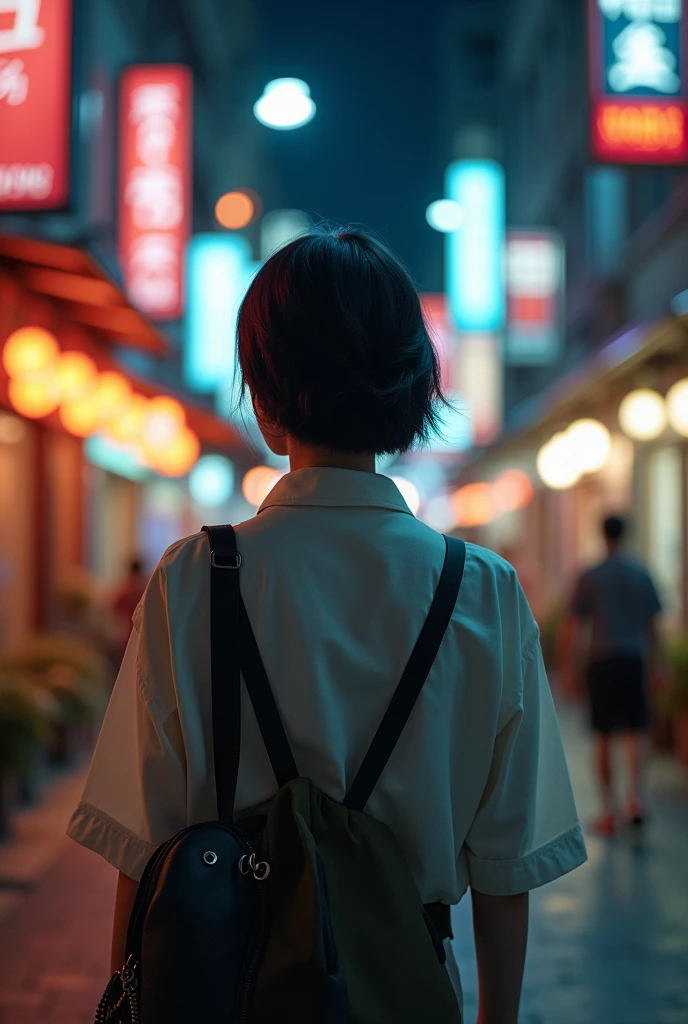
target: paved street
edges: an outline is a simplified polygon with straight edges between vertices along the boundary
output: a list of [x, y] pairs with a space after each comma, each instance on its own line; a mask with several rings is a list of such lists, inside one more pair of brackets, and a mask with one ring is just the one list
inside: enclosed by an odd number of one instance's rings
[[[688, 778], [671, 760], [654, 759], [649, 783], [654, 814], [643, 844], [626, 835], [607, 842], [587, 833], [590, 860], [584, 867], [532, 894], [530, 938], [521, 1024], [687, 1024], [688, 1015]], [[90, 1024], [107, 974], [109, 923], [113, 897], [114, 872], [102, 861], [59, 835], [80, 788], [80, 778], [72, 775], [54, 784], [43, 807], [24, 815], [17, 826], [17, 840], [0, 848], [0, 1024]], [[562, 720], [574, 785], [584, 825], [595, 812], [594, 793], [588, 771], [587, 743], [578, 713], [566, 710]], [[474, 1024], [476, 1013], [476, 972], [470, 929], [470, 902], [467, 898], [455, 913], [456, 947], [463, 977], [467, 1024]]]

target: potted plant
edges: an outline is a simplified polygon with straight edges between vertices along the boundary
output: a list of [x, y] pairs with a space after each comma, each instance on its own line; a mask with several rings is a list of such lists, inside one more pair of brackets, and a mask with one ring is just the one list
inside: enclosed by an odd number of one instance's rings
[[28, 684], [16, 676], [4, 675], [0, 678], [0, 835], [4, 835], [9, 828], [10, 819], [18, 794], [21, 777], [31, 763], [31, 757], [43, 739], [46, 720], [40, 699]]
[[30, 636], [21, 648], [3, 658], [0, 667], [10, 672], [20, 672], [54, 701], [56, 711], [51, 724], [48, 751], [54, 762], [61, 764], [67, 763], [80, 753], [86, 742], [86, 735], [90, 726], [104, 710], [105, 702], [104, 680], [106, 671], [103, 657], [83, 639], [52, 634]]
[[678, 758], [684, 765], [688, 766], [688, 637], [680, 637], [671, 642], [668, 646], [667, 654], [671, 671], [671, 685], [666, 695], [665, 704], [667, 712], [671, 717], [675, 751]]

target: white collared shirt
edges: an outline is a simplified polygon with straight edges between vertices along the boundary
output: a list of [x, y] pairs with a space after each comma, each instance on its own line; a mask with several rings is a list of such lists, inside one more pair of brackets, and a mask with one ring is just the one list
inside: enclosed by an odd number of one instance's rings
[[[391, 827], [407, 859], [424, 902], [457, 903], [468, 886], [493, 896], [522, 892], [544, 884], [584, 863], [586, 853], [535, 623], [512, 566], [488, 550], [469, 544], [462, 586], [450, 624], [416, 707], [365, 810]], [[426, 618], [444, 561], [444, 538], [413, 516], [393, 482], [383, 475], [333, 468], [294, 471], [281, 478], [254, 518], [236, 527], [242, 595], [299, 771], [336, 800], [342, 800], [365, 755]], [[174, 544], [163, 557], [134, 616], [134, 628], [101, 731], [82, 799], [69, 824], [69, 835], [136, 880], [156, 847], [184, 826], [216, 818], [211, 716], [208, 546], [204, 533]], [[236, 807], [239, 814], [261, 806], [277, 789], [247, 693], [242, 687], [242, 743]]]

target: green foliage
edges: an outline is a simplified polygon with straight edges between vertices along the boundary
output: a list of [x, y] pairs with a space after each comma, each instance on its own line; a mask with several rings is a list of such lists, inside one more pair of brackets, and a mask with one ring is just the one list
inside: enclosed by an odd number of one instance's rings
[[81, 639], [55, 634], [36, 634], [27, 638], [25, 642], [16, 652], [0, 657], [0, 669], [31, 672], [38, 674], [58, 666], [70, 669], [86, 684], [101, 685], [104, 678], [105, 668], [102, 656], [90, 645]]
[[52, 634], [30, 636], [23, 646], [13, 653], [0, 657], [0, 671], [21, 676], [30, 681], [33, 686], [44, 691], [54, 702], [59, 720], [69, 723], [79, 723], [89, 719], [101, 710], [104, 704], [105, 665], [102, 657], [94, 648], [80, 639]]
[[0, 680], [0, 771], [19, 771], [25, 768], [30, 759], [33, 748], [45, 739], [47, 725], [54, 708], [50, 700], [42, 690], [34, 685], [30, 679], [9, 675], [1, 675]]

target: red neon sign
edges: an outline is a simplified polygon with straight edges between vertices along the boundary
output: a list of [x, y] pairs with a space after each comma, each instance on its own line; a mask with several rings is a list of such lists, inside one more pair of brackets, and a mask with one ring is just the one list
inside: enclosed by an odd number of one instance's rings
[[56, 210], [65, 207], [69, 199], [70, 189], [72, 26], [72, 0], [0, 0], [0, 211]]
[[120, 90], [120, 152], [119, 251], [127, 295], [137, 307], [154, 319], [176, 319], [183, 312], [183, 257], [191, 226], [192, 73], [182, 65], [141, 65], [128, 68], [122, 75]]
[[591, 145], [594, 158], [601, 162], [659, 165], [684, 163], [688, 158], [688, 74], [685, 69], [688, 56], [686, 41], [686, 19], [682, 0], [647, 0], [641, 16], [633, 0], [588, 0], [589, 18], [590, 123]]

